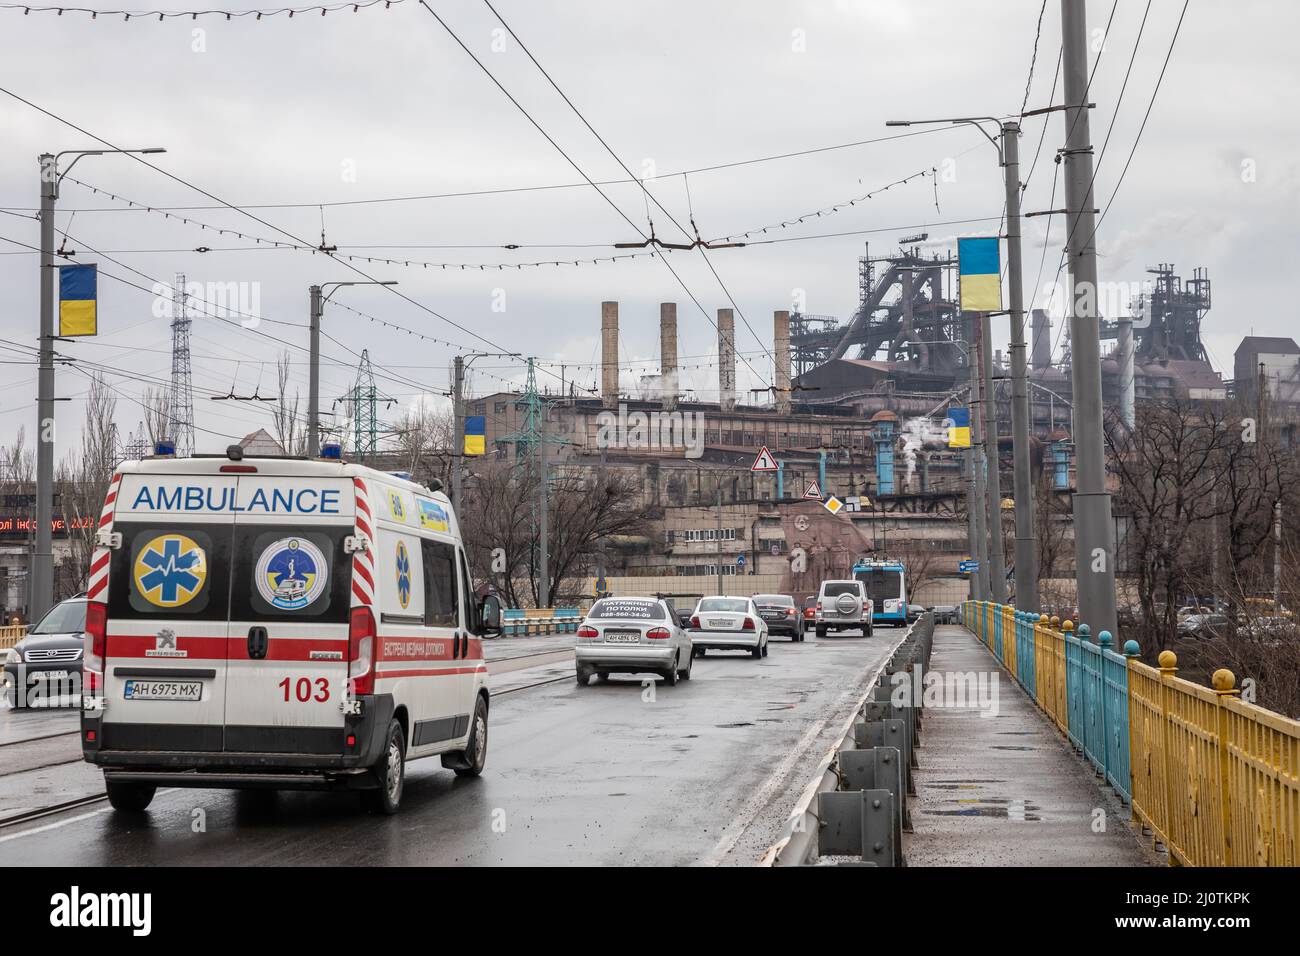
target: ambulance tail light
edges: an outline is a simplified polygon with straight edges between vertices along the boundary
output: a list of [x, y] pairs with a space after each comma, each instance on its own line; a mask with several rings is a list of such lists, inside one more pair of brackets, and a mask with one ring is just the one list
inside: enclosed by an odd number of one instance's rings
[[375, 617], [369, 607], [357, 607], [352, 609], [350, 618], [349, 637], [350, 682], [353, 696], [367, 695], [374, 692], [374, 646], [376, 635]]
[[83, 663], [83, 693], [102, 693], [102, 677], [106, 652], [106, 635], [107, 609], [105, 604], [92, 601], [86, 604]]

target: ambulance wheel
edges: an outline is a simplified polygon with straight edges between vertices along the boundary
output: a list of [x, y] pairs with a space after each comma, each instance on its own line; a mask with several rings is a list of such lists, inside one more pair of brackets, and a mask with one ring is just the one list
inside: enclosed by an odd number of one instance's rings
[[378, 786], [374, 789], [363, 791], [363, 799], [370, 811], [385, 815], [395, 814], [399, 807], [404, 787], [405, 737], [400, 723], [394, 718], [390, 723], [383, 752], [372, 768]]
[[458, 755], [465, 765], [452, 768], [458, 777], [475, 777], [480, 776], [485, 766], [488, 738], [488, 716], [487, 707], [483, 697], [479, 696], [476, 702], [467, 749]]
[[137, 813], [142, 812], [148, 807], [156, 793], [156, 786], [124, 781], [106, 781], [106, 789], [109, 802], [114, 809], [122, 812]]

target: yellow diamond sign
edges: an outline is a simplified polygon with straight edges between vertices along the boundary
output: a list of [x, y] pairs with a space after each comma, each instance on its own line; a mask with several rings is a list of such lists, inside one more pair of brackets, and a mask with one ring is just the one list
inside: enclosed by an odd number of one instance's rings
[[832, 494], [827, 500], [823, 502], [823, 507], [832, 514], [837, 514], [843, 509], [844, 505], [842, 501]]

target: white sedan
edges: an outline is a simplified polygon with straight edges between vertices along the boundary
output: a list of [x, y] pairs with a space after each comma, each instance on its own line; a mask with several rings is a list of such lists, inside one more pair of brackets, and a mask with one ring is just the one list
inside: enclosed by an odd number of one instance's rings
[[709, 648], [723, 650], [747, 650], [756, 659], [768, 656], [768, 627], [751, 599], [743, 597], [707, 596], [699, 601], [691, 618], [690, 635], [695, 655], [703, 657]]
[[690, 639], [678, 623], [671, 609], [663, 600], [639, 597], [611, 598], [597, 600], [576, 633], [575, 657], [577, 684], [585, 687], [594, 673], [604, 680], [611, 673], [657, 673], [670, 685], [676, 685], [679, 679], [690, 680], [693, 658]]

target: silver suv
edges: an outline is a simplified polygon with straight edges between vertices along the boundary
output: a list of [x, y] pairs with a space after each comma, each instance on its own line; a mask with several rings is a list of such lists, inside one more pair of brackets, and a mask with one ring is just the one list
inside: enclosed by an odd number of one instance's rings
[[824, 638], [830, 630], [860, 629], [863, 635], [868, 637], [872, 635], [872, 617], [874, 608], [872, 599], [867, 596], [865, 583], [857, 580], [846, 579], [823, 581], [818, 594], [815, 612], [816, 633], [819, 638]]

